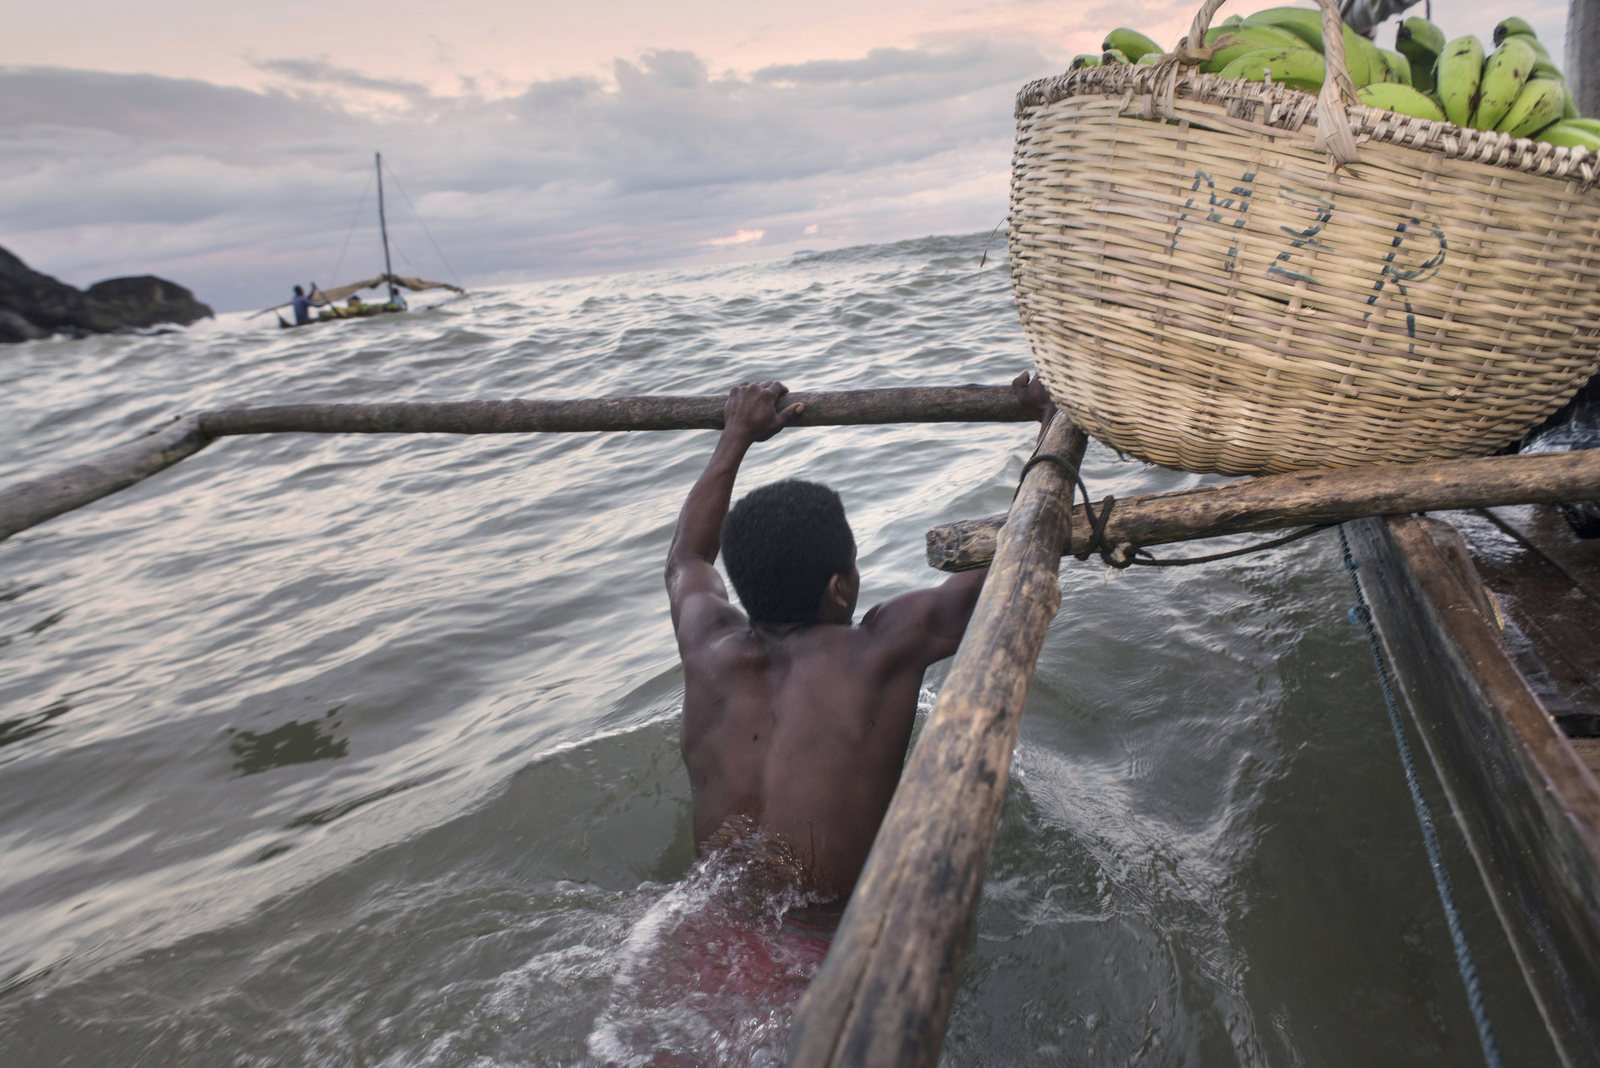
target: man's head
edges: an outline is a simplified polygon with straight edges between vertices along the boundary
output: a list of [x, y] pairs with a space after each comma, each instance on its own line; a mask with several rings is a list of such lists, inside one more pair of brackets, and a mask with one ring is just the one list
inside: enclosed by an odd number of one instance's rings
[[295, 296], [304, 296], [304, 293], [302, 287], [296, 284], [293, 291]]
[[796, 480], [786, 480], [757, 488], [732, 507], [723, 523], [721, 540], [725, 564], [740, 600], [753, 623], [773, 624], [819, 622], [848, 623], [853, 616], [860, 579], [855, 566], [855, 543], [838, 494], [824, 485]]

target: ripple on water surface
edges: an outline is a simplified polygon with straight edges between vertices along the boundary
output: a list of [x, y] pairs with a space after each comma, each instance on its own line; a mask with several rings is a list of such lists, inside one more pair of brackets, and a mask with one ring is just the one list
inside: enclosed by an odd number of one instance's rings
[[[707, 1005], [686, 987], [656, 984], [714, 901], [694, 860], [675, 718], [683, 691], [659, 576], [675, 513], [713, 444], [710, 432], [470, 438], [290, 436], [225, 440], [136, 487], [0, 543], [0, 1040], [8, 1063], [436, 1065], [630, 1063], [669, 1048], [695, 1064], [777, 1062], [796, 986]], [[1160, 1065], [1468, 1063], [1475, 1040], [1360, 635], [1342, 622], [1348, 586], [1326, 537], [1217, 566], [1106, 577], [1095, 564], [1064, 567], [1065, 606], [1046, 642], [946, 1045], [946, 1064]], [[226, 404], [721, 391], [739, 380], [781, 378], [797, 389], [1008, 381], [1027, 361], [1003, 266], [975, 270], [986, 234], [796, 256], [791, 260], [500, 288], [409, 315], [282, 333], [231, 314], [176, 335], [44, 341], [0, 349], [0, 485], [80, 459], [183, 413]], [[929, 582], [921, 536], [930, 524], [1003, 510], [1032, 435], [1028, 428], [948, 425], [796, 430], [754, 450], [739, 485], [804, 474], [840, 489], [860, 541], [865, 605]], [[1509, 1064], [1545, 1063], [1550, 1053], [1458, 843], [1448, 842]], [[1193, 486], [1201, 479], [1124, 462], [1095, 446], [1085, 466], [1091, 486], [1120, 496]], [[802, 980], [815, 961], [781, 940], [765, 947]]]

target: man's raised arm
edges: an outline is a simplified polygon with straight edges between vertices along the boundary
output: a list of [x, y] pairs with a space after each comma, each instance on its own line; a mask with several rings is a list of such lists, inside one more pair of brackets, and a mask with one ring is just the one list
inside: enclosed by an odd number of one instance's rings
[[696, 594], [707, 593], [726, 603], [727, 592], [714, 566], [720, 547], [721, 526], [728, 510], [739, 466], [751, 444], [770, 439], [803, 412], [803, 404], [792, 404], [780, 411], [777, 406], [788, 390], [779, 382], [739, 384], [731, 393], [725, 407], [725, 424], [709, 463], [691, 490], [680, 513], [666, 565], [666, 580], [675, 631], [686, 600]]

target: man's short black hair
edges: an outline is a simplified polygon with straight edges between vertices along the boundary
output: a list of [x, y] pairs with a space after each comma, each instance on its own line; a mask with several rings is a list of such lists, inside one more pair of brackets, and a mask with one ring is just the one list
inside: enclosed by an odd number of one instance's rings
[[303, 296], [304, 294], [301, 286], [295, 284], [293, 291], [296, 294], [294, 295]]
[[810, 622], [815, 620], [820, 600], [832, 576], [851, 573], [855, 543], [838, 493], [825, 485], [797, 480], [784, 480], [755, 489], [734, 505], [723, 522], [721, 538], [725, 564], [739, 598], [752, 622], [774, 624]]

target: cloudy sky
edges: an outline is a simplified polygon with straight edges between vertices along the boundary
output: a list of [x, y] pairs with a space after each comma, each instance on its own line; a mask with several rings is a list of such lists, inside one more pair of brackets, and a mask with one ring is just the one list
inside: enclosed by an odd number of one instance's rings
[[[13, 7], [0, 40], [0, 243], [39, 269], [81, 286], [117, 274], [157, 273], [185, 284], [222, 311], [274, 304], [295, 280], [335, 284], [379, 269], [370, 175], [372, 152], [381, 149], [401, 187], [387, 195], [402, 271], [450, 278], [418, 216], [461, 278], [478, 284], [750, 257], [992, 227], [1004, 217], [1015, 90], [1098, 45], [1109, 27], [1132, 24], [1170, 46], [1194, 15], [1194, 1], [818, 0], [793, 6], [735, 0], [584, 0], [577, 2], [302, 0], [247, 2], [60, 0]], [[1488, 0], [1436, 0], [1434, 16], [1449, 33], [1488, 33], [1513, 6]], [[1565, 0], [1528, 0], [1516, 6], [1560, 57]]]

